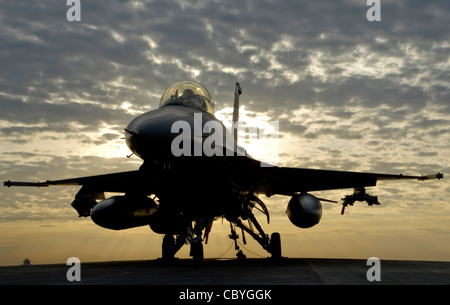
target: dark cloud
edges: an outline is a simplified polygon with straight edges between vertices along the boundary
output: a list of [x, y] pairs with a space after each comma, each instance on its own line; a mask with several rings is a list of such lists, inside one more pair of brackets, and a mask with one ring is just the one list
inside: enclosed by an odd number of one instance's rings
[[[367, 22], [364, 15], [368, 7], [357, 1], [322, 1], [318, 3], [303, 1], [237, 1], [227, 2], [211, 1], [192, 3], [181, 1], [155, 1], [136, 4], [130, 1], [88, 2], [82, 4], [82, 23], [70, 23], [65, 20], [66, 7], [43, 1], [31, 14], [33, 4], [16, 4], [9, 2], [7, 6], [14, 14], [3, 14], [2, 19], [6, 29], [3, 33], [4, 56], [3, 83], [5, 93], [27, 95], [29, 99], [62, 100], [79, 98], [112, 106], [125, 100], [137, 105], [156, 105], [157, 98], [151, 94], [159, 95], [171, 82], [184, 78], [192, 78], [191, 70], [197, 69], [201, 74], [199, 78], [209, 88], [222, 91], [233, 85], [222, 80], [239, 78], [243, 83], [255, 84], [256, 88], [247, 92], [259, 91], [263, 98], [251, 94], [258, 102], [248, 106], [253, 110], [274, 108], [274, 101], [282, 100], [279, 106], [285, 108], [317, 101], [340, 106], [355, 98], [369, 106], [392, 102], [403, 105], [406, 99], [425, 99], [424, 88], [410, 85], [398, 86], [399, 80], [408, 83], [407, 75], [420, 73], [446, 60], [447, 46], [438, 44], [447, 40], [449, 31], [442, 30], [448, 23], [441, 11], [449, 8], [441, 2], [403, 4], [383, 3], [383, 22], [376, 24]], [[342, 69], [345, 64], [368, 56], [364, 64], [379, 64], [386, 55], [404, 62], [395, 74], [383, 79], [344, 74]], [[309, 73], [317, 53], [322, 54], [319, 61], [329, 79], [321, 79]], [[416, 65], [405, 51], [427, 52]], [[121, 86], [113, 85], [121, 76]], [[364, 52], [356, 51], [363, 46]], [[435, 44], [435, 50], [429, 50]]]
[[117, 111], [97, 105], [86, 103], [78, 103], [74, 101], [69, 101], [63, 104], [56, 104], [45, 102], [25, 102], [19, 99], [4, 98], [0, 100], [0, 105], [4, 111], [1, 112], [0, 119], [14, 123], [25, 122], [29, 124], [49, 123], [49, 124], [76, 123], [87, 126], [97, 128], [99, 123], [108, 122], [113, 125], [121, 123], [132, 117], [122, 111]]

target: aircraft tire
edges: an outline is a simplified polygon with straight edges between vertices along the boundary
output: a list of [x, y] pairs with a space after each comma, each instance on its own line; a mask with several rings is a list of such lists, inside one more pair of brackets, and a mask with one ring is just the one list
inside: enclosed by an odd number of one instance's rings
[[195, 262], [202, 262], [204, 257], [203, 245], [201, 240], [196, 240], [191, 243], [191, 250], [190, 254]]
[[175, 241], [173, 235], [169, 234], [165, 234], [163, 239], [162, 246], [162, 258], [165, 259], [170, 259], [174, 258], [175, 252]]
[[271, 234], [270, 245], [270, 252], [272, 255], [272, 259], [277, 260], [281, 259], [281, 243], [280, 234], [276, 232]]

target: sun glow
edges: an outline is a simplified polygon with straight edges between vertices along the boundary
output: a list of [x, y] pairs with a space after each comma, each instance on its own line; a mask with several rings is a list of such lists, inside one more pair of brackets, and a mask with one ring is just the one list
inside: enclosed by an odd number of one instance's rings
[[[255, 113], [247, 111], [243, 105], [240, 109], [239, 126], [244, 128], [239, 128], [238, 139], [238, 145], [246, 149], [247, 153], [256, 159], [273, 165], [277, 165], [279, 161], [278, 151], [279, 153], [279, 138], [278, 121], [272, 122], [267, 114], [263, 113], [259, 113], [255, 115]], [[231, 133], [233, 107], [227, 107], [217, 112], [216, 111], [216, 116], [229, 130]]]

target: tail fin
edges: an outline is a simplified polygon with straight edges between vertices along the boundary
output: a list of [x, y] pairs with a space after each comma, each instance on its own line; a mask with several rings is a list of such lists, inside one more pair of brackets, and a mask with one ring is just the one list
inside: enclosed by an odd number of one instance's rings
[[238, 140], [237, 133], [236, 122], [240, 121], [239, 120], [239, 97], [242, 93], [242, 88], [241, 88], [239, 83], [237, 81], [236, 83], [234, 96], [235, 94], [234, 103], [233, 120], [232, 124], [233, 124], [232, 128], [234, 132], [234, 140], [237, 145], [237, 138]]

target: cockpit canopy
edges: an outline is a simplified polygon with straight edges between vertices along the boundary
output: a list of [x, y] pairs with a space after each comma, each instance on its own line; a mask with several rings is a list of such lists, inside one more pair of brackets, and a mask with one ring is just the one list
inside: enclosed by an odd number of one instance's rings
[[159, 108], [168, 105], [183, 105], [196, 108], [214, 115], [214, 103], [210, 94], [206, 88], [199, 84], [195, 82], [189, 81], [182, 81], [174, 84], [168, 88], [162, 96], [160, 101]]

